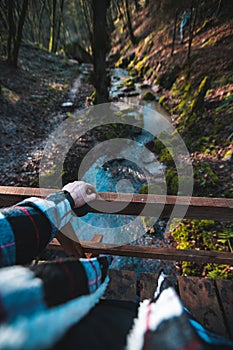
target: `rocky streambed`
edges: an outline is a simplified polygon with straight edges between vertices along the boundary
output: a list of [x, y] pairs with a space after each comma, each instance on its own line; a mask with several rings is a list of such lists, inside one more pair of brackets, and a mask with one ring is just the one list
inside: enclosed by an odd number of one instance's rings
[[[60, 104], [59, 113], [52, 113], [49, 118], [42, 113], [40, 121], [31, 117], [30, 113], [18, 113], [13, 108], [14, 118], [8, 118], [7, 114], [1, 120], [2, 137], [1, 142], [1, 164], [0, 181], [2, 185], [25, 186], [39, 186], [38, 174], [41, 160], [44, 155], [44, 150], [48, 139], [56, 128], [66, 119], [78, 114], [85, 106], [86, 96], [90, 95], [91, 87], [85, 83], [87, 77], [90, 73], [91, 65], [84, 65], [79, 68], [81, 73], [74, 82], [66, 99]], [[142, 152], [135, 151], [136, 158], [132, 161], [127, 160], [128, 154], [123, 147], [115, 159], [109, 159], [103, 155], [101, 160], [102, 165], [98, 168], [98, 162], [93, 164], [91, 168], [85, 175], [84, 180], [92, 182], [94, 176], [98, 181], [97, 191], [106, 191], [132, 192], [139, 193], [142, 187], [148, 185], [148, 179], [160, 187], [164, 187], [164, 167], [154, 157], [151, 153], [143, 158], [143, 151], [150, 148], [150, 143], [153, 143], [153, 135], [147, 132], [137, 132], [130, 143], [135, 142], [140, 145]], [[170, 237], [163, 236], [167, 221], [155, 219], [151, 227], [147, 226], [148, 221], [142, 222], [141, 217], [134, 222], [135, 218], [115, 215], [107, 216], [102, 215], [98, 218], [93, 214], [88, 214], [78, 227], [79, 238], [83, 239], [82, 234], [87, 239], [88, 235], [92, 237], [94, 224], [95, 233], [101, 233], [102, 229], [110, 228], [109, 233], [114, 229], [116, 233], [107, 235], [110, 243], [112, 234], [119, 243], [118, 238], [122, 226], [127, 226], [130, 222], [134, 223], [134, 233], [139, 230], [140, 234], [133, 234], [125, 243], [145, 245], [159, 247], [172, 247], [173, 243]], [[143, 106], [143, 123], [149, 125], [154, 123], [151, 111], [156, 111], [157, 107], [155, 93], [156, 87], [147, 86], [146, 83], [139, 84], [131, 80], [126, 71], [120, 70], [113, 70], [112, 75], [110, 93], [113, 101], [119, 101], [128, 105]], [[99, 143], [109, 137], [109, 129], [95, 128], [76, 140], [65, 158], [63, 181], [65, 182], [77, 179], [78, 167], [88, 152]], [[157, 272], [162, 269], [169, 274], [177, 274], [175, 264], [157, 260], [115, 257], [111, 267], [133, 269], [137, 271]], [[149, 101], [143, 101], [141, 97], [149, 90], [150, 96]], [[10, 106], [3, 103], [2, 112]], [[120, 126], [120, 133], [125, 132], [124, 127]], [[92, 225], [89, 234], [87, 230], [88, 225]], [[52, 165], [54, 155], [50, 155]]]

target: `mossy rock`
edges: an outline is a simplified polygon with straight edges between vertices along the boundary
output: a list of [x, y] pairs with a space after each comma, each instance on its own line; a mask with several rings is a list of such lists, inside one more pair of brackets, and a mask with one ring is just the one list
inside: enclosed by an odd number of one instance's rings
[[133, 67], [129, 68], [131, 69], [128, 69], [129, 74], [133, 77], [137, 77], [138, 75], [138, 74], [137, 70]]
[[140, 190], [140, 194], [156, 194], [160, 195], [161, 194], [165, 194], [164, 191], [164, 186], [161, 186], [157, 184], [151, 184], [147, 185], [144, 185]]
[[124, 79], [123, 84], [124, 87], [134, 87], [134, 83], [135, 83], [133, 78], [129, 77], [129, 78]]
[[154, 72], [154, 68], [148, 68], [150, 69], [146, 70], [145, 75], [148, 80], [151, 76], [152, 76]]
[[162, 87], [166, 89], [171, 89], [176, 80], [179, 75], [181, 69], [179, 65], [175, 65], [171, 67], [170, 70], [169, 70], [161, 75], [157, 78], [157, 83]]
[[123, 68], [127, 68], [127, 67], [130, 63], [133, 59], [134, 61], [135, 56], [135, 52], [133, 52], [128, 55], [121, 57], [118, 61], [116, 65], [116, 67]]
[[148, 55], [145, 55], [142, 60], [138, 61], [134, 66], [134, 68], [137, 72], [139, 77], [143, 77], [150, 68], [149, 69]]
[[165, 96], [161, 96], [159, 99], [158, 103], [168, 112], [170, 113], [170, 108], [167, 103], [167, 97]]
[[167, 193], [170, 195], [177, 195], [178, 189], [178, 177], [177, 172], [175, 168], [168, 168], [166, 172], [165, 179], [166, 179], [167, 187]]
[[169, 150], [167, 149], [169, 148], [165, 148], [161, 150], [159, 157], [159, 161], [164, 164], [164, 165], [169, 167], [173, 167], [175, 166], [173, 158]]
[[200, 83], [198, 87], [190, 104], [190, 113], [194, 113], [195, 111], [199, 111], [203, 108], [204, 100], [205, 96], [207, 92], [210, 88], [210, 79], [206, 76], [205, 76]]
[[149, 101], [155, 101], [156, 97], [152, 92], [148, 91], [142, 96], [142, 100]]
[[162, 149], [166, 148], [165, 147], [163, 143], [158, 139], [157, 139], [154, 144], [154, 153], [158, 155], [161, 153]]

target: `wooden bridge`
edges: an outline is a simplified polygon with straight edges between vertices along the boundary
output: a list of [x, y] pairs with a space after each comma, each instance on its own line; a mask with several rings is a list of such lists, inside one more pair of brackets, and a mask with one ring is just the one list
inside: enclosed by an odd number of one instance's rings
[[[160, 217], [169, 218], [172, 214], [176, 205], [176, 215], [187, 210], [183, 217], [197, 219], [211, 219], [221, 221], [232, 221], [233, 215], [233, 199], [193, 197], [192, 198], [171, 196], [105, 193], [99, 193], [98, 198], [91, 207], [87, 205], [77, 211], [77, 215], [84, 215], [88, 212], [103, 213], [113, 213], [118, 210], [118, 214], [131, 215], [156, 216], [156, 208], [161, 207]], [[179, 294], [184, 304], [202, 325], [215, 332], [233, 339], [233, 281], [227, 280], [217, 280], [195, 277], [171, 276], [175, 283]], [[57, 236], [49, 245], [48, 249], [64, 250], [69, 256], [76, 257], [90, 256], [101, 254], [157, 259], [173, 261], [191, 261], [203, 263], [213, 263], [233, 265], [233, 254], [224, 252], [188, 250], [180, 250], [173, 248], [157, 248], [145, 246], [117, 245], [102, 243], [102, 235], [95, 234], [92, 241], [73, 241], [59, 232]], [[138, 279], [134, 271], [125, 271], [109, 270], [111, 281], [106, 294], [106, 298], [135, 301], [137, 297], [141, 299], [151, 297], [156, 287], [157, 274], [141, 273]], [[50, 189], [15, 187], [0, 186], [0, 207], [6, 207], [32, 196], [44, 197], [58, 190]], [[74, 234], [71, 225], [67, 224], [66, 230], [71, 238]], [[119, 206], [124, 209], [117, 210]]]

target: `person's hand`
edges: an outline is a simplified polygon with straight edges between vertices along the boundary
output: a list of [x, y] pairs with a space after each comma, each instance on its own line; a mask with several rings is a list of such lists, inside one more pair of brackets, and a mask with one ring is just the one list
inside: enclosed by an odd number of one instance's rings
[[96, 192], [95, 187], [90, 184], [83, 181], [75, 181], [71, 183], [69, 183], [62, 188], [62, 190], [65, 190], [69, 192], [72, 197], [74, 201], [76, 209], [77, 208], [82, 206], [86, 203], [95, 200], [97, 195]]

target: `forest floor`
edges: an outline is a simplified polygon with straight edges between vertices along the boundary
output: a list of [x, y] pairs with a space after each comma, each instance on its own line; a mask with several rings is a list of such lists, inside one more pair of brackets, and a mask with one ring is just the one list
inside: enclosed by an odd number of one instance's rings
[[[232, 13], [228, 12], [215, 16], [210, 16], [198, 18], [193, 40], [189, 65], [187, 61], [188, 41], [187, 28], [184, 44], [180, 44], [179, 35], [179, 27], [180, 19], [178, 18], [174, 51], [172, 56], [171, 51], [174, 28], [174, 19], [168, 21], [156, 29], [156, 18], [162, 19], [157, 12], [157, 4], [154, 2], [154, 8], [150, 6], [142, 9], [134, 16], [133, 29], [138, 44], [134, 46], [130, 41], [127, 28], [119, 19], [116, 25], [116, 31], [113, 36], [113, 42], [111, 54], [111, 59], [118, 59], [117, 66], [127, 69], [134, 80], [142, 80], [149, 85], [158, 85], [161, 105], [170, 113], [173, 123], [185, 142], [193, 162], [195, 178], [194, 196], [233, 197], [233, 122], [233, 40], [233, 24]], [[210, 82], [202, 103], [198, 110], [191, 111], [191, 107], [205, 78]], [[118, 52], [122, 53], [121, 57], [117, 56]]]
[[[227, 18], [210, 19], [196, 30], [193, 42], [191, 61], [192, 68], [189, 81], [184, 82], [187, 69], [185, 62], [187, 51], [188, 42], [187, 38], [182, 46], [176, 38], [174, 54], [170, 55], [173, 30], [173, 24], [165, 25], [162, 30], [154, 32], [153, 22], [143, 20], [143, 18], [150, 18], [145, 9], [138, 14], [135, 24], [135, 34], [138, 40], [137, 47], [132, 46], [127, 37], [127, 29], [120, 32], [117, 26], [118, 35], [114, 35], [112, 55], [120, 51], [122, 55], [118, 63], [126, 58], [126, 66], [133, 77], [152, 85], [159, 84], [160, 94], [163, 98], [163, 105], [169, 112], [175, 125], [186, 143], [193, 161], [195, 172], [195, 195], [221, 196], [232, 197], [233, 133], [232, 113], [233, 109], [233, 81], [232, 38], [233, 34], [232, 21]], [[1, 130], [0, 147], [1, 151], [0, 160], [0, 183], [5, 185], [38, 186], [38, 167], [42, 152], [44, 140], [60, 121], [66, 118], [66, 113], [75, 109], [84, 108], [86, 99], [93, 92], [93, 87], [88, 83], [83, 81], [74, 98], [72, 109], [64, 109], [61, 104], [69, 100], [69, 93], [73, 83], [80, 73], [79, 65], [71, 60], [56, 56], [32, 46], [22, 45], [20, 52], [19, 67], [16, 71], [9, 67], [5, 61], [0, 60], [0, 72], [2, 88], [0, 96], [1, 110], [0, 126]], [[205, 75], [211, 78], [211, 85], [205, 97], [203, 107], [195, 117], [191, 116], [185, 121], [181, 116], [185, 109], [192, 101], [184, 101], [185, 89], [189, 89], [188, 94], [192, 96]]]
[[[182, 9], [178, 18], [173, 56], [171, 53], [174, 30], [174, 16], [169, 15], [170, 9], [162, 13], [158, 2], [150, 2], [150, 6], [144, 7], [133, 16], [133, 28], [136, 41], [136, 46], [131, 42], [127, 25], [120, 20], [116, 21], [110, 58], [113, 62], [117, 61], [116, 66], [128, 70], [134, 82], [143, 81], [147, 86], [156, 87], [159, 94], [159, 102], [170, 114], [172, 123], [183, 139], [189, 151], [193, 166], [194, 174], [194, 196], [218, 197], [233, 198], [233, 73], [233, 30], [232, 5], [228, 2], [229, 10], [227, 6], [216, 15], [216, 2], [207, 1], [201, 4], [207, 6], [206, 10], [199, 10], [191, 50], [190, 60], [186, 60], [189, 46], [187, 31], [183, 45], [179, 39], [179, 27], [182, 14]], [[209, 220], [185, 220], [177, 225], [174, 221], [171, 234], [175, 240], [179, 249], [189, 249], [227, 251], [233, 252], [233, 223], [222, 223]], [[180, 263], [181, 274], [215, 278], [233, 278], [233, 271], [232, 266], [208, 264], [197, 264], [189, 262]], [[171, 163], [172, 157], [158, 147], [157, 154], [167, 162], [166, 179], [170, 187], [170, 194], [176, 194], [177, 186], [176, 171]]]
[[0, 185], [27, 186], [38, 186], [38, 176], [39, 164], [42, 156], [43, 148], [46, 139], [59, 123], [66, 118], [68, 113], [75, 109], [84, 109], [86, 97], [90, 95], [93, 90], [92, 86], [83, 80], [79, 87], [75, 87], [74, 97], [72, 96], [73, 107], [63, 108], [62, 106], [63, 102], [70, 101], [70, 92], [73, 87], [74, 82], [80, 74], [79, 65], [74, 61], [50, 54], [33, 46], [27, 45], [22, 45], [20, 51], [19, 66], [16, 70], [9, 67], [6, 61], [0, 60], [0, 72], [2, 88], [0, 96], [1, 113], [0, 126], [1, 133], [0, 146]]

